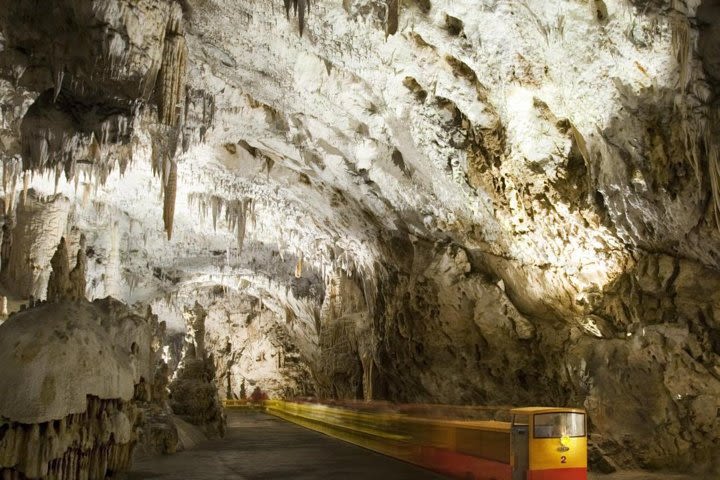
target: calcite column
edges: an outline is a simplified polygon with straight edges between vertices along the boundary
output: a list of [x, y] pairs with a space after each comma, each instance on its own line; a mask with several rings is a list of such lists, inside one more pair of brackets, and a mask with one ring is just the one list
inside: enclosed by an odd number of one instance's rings
[[5, 263], [5, 250], [9, 249], [7, 268], [0, 272], [2, 282], [8, 290], [18, 297], [25, 298], [32, 296], [37, 299], [44, 299], [50, 272], [50, 261], [66, 228], [70, 204], [66, 198], [60, 195], [43, 198], [38, 196], [34, 191], [30, 189], [26, 201], [17, 206], [16, 224], [12, 231], [11, 246], [3, 240], [3, 267]]

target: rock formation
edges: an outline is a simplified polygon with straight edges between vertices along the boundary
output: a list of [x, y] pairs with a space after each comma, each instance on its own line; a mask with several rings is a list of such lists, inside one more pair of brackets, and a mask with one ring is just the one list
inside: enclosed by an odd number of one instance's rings
[[225, 417], [218, 396], [218, 388], [215, 383], [215, 367], [212, 358], [206, 354], [204, 340], [206, 311], [197, 301], [192, 308], [186, 310], [185, 314], [187, 321], [187, 333], [181, 362], [170, 385], [170, 405], [174, 413], [190, 423], [202, 427], [209, 437], [225, 436]]
[[123, 304], [108, 299], [91, 303], [86, 301], [46, 303], [13, 315], [0, 326], [3, 345], [0, 354], [0, 363], [4, 368], [0, 380], [0, 387], [4, 393], [0, 399], [0, 416], [4, 433], [0, 443], [0, 470], [4, 478], [23, 479], [27, 478], [100, 479], [129, 468], [137, 433], [139, 411], [133, 400], [136, 385], [143, 383], [148, 378], [153, 356], [150, 347], [152, 327], [146, 319], [133, 314]]
[[15, 295], [24, 298], [31, 296], [40, 299], [45, 297], [45, 291], [50, 272], [50, 261], [65, 229], [70, 205], [67, 199], [61, 196], [41, 197], [31, 190], [25, 202], [19, 205], [16, 212], [16, 219], [12, 228], [7, 227], [7, 242], [3, 239], [3, 260], [6, 264], [1, 273], [3, 285]]
[[242, 390], [244, 385], [246, 396], [257, 387], [271, 398], [291, 398], [315, 395], [315, 388], [309, 368], [286, 326], [288, 319], [285, 313], [280, 317], [255, 299], [244, 295], [221, 290], [208, 295], [207, 316], [205, 322], [205, 347], [214, 359], [218, 390], [221, 398], [243, 398]]
[[50, 261], [52, 271], [49, 278], [47, 292], [47, 301], [51, 302], [81, 300], [86, 298], [85, 294], [86, 282], [85, 275], [86, 265], [85, 238], [83, 234], [80, 239], [80, 248], [78, 251], [75, 267], [70, 271], [69, 266], [68, 253], [64, 237], [62, 237], [56, 251]]
[[164, 322], [158, 322], [158, 318], [148, 306], [145, 316], [149, 323], [155, 327], [152, 335], [151, 346], [153, 354], [152, 377], [147, 380], [141, 377], [141, 382], [135, 386], [134, 401], [143, 413], [138, 432], [138, 451], [145, 454], [171, 454], [177, 452], [179, 445], [179, 436], [175, 418], [172, 414], [168, 401], [168, 388], [170, 377], [170, 371], [166, 363], [162, 358], [162, 347], [165, 342], [166, 326]]
[[91, 303], [85, 299], [85, 236], [81, 234], [76, 266], [70, 272], [66, 243], [63, 237], [50, 261], [52, 269], [48, 283], [47, 301], [36, 306], [31, 295], [29, 309], [12, 316], [2, 324], [2, 339], [13, 344], [3, 346], [4, 358], [0, 353], [0, 364], [11, 370], [0, 376], [0, 387], [5, 393], [0, 401], [0, 417], [4, 434], [0, 440], [0, 473], [4, 478], [19, 479], [49, 478], [64, 479], [104, 479], [129, 468], [136, 443], [140, 442], [144, 448], [164, 453], [174, 453], [178, 440], [177, 431], [167, 411], [167, 373], [164, 377], [159, 351], [164, 340], [164, 327], [149, 309], [144, 317], [135, 314], [123, 304], [109, 298]]

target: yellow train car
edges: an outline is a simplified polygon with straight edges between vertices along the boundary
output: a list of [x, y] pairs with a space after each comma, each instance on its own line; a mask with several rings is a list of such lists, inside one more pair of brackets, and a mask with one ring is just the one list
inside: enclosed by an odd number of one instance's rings
[[269, 413], [306, 427], [364, 447], [456, 478], [478, 480], [587, 480], [587, 458], [586, 415], [583, 410], [568, 408], [531, 407], [503, 410], [512, 416], [511, 422], [430, 418], [415, 414], [409, 415], [386, 409], [374, 411], [371, 405], [361, 410], [314, 403], [271, 400], [264, 403]]
[[580, 409], [535, 407], [512, 409], [511, 445], [512, 455], [511, 460], [512, 480], [587, 480], [587, 421], [585, 412]]

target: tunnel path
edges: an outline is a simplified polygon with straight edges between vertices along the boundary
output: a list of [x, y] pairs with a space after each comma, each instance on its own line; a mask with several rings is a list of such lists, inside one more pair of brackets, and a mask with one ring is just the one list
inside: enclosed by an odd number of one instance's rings
[[[145, 458], [135, 462], [132, 472], [126, 475], [125, 480], [181, 479], [186, 480], [216, 480], [221, 479], [244, 480], [304, 479], [395, 480], [439, 480], [447, 478], [436, 474], [298, 426], [260, 412], [241, 412], [229, 410], [228, 414], [228, 426], [226, 439], [207, 441], [188, 451], [166, 456]], [[589, 473], [589, 480], [701, 480], [705, 477], [639, 472], [620, 472], [608, 475]]]
[[190, 480], [217, 480], [222, 479], [245, 480], [299, 479], [400, 480], [437, 480], [446, 478], [439, 475], [292, 424], [259, 412], [240, 412], [228, 411], [228, 427], [225, 439], [208, 441], [191, 450], [172, 455], [148, 458], [134, 462], [133, 471], [126, 476], [127, 480], [177, 479]]

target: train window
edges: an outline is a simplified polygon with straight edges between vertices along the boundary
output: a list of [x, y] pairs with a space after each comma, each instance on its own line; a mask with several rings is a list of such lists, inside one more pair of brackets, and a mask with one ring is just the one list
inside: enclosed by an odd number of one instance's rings
[[581, 413], [556, 413], [538, 414], [534, 416], [534, 438], [560, 438], [565, 436], [572, 437], [581, 437], [585, 436], [585, 415]]
[[512, 424], [515, 425], [529, 425], [529, 415], [523, 414], [515, 414], [514, 416], [513, 414], [513, 419]]

